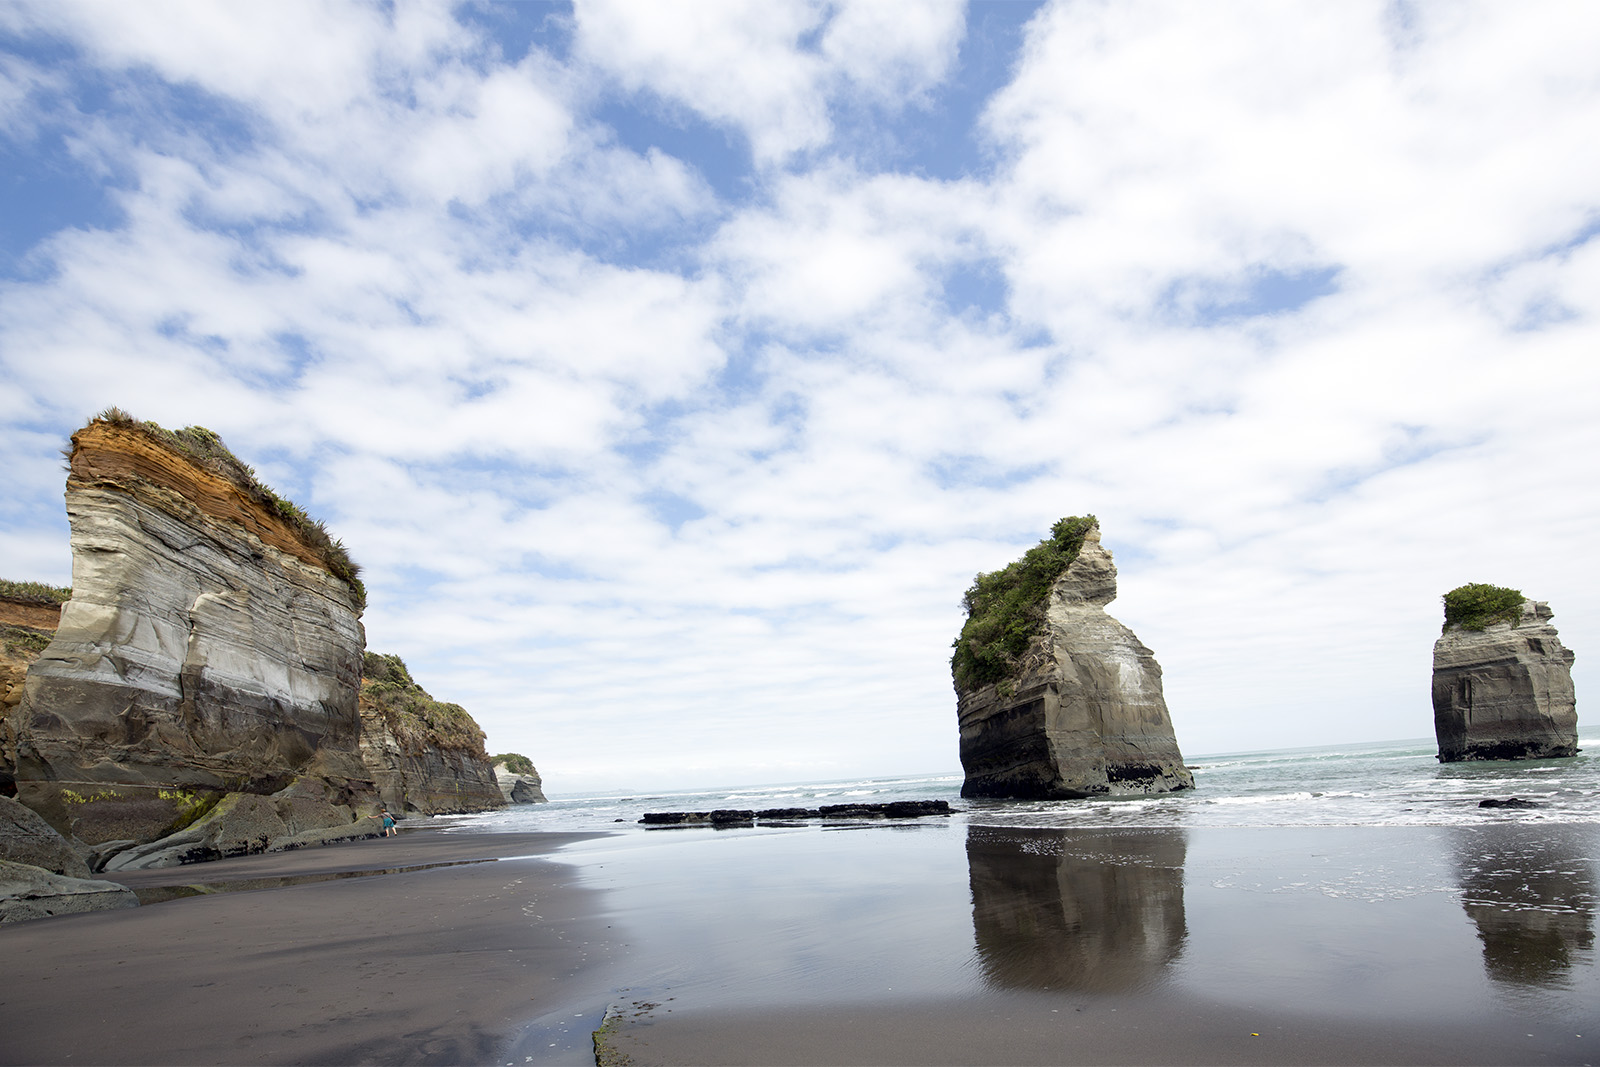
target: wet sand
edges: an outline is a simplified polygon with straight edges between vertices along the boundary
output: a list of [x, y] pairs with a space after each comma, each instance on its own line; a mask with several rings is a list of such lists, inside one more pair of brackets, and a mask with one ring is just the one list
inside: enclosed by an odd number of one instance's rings
[[1594, 953], [1598, 827], [1162, 829], [1124, 831], [1002, 830], [931, 822], [916, 828], [758, 835], [691, 830], [649, 849], [609, 839], [580, 845], [589, 882], [606, 886], [608, 911], [637, 936], [609, 1047], [635, 1064], [1315, 1064], [1600, 1063], [1600, 980]]
[[[0, 986], [0, 1063], [187, 1064], [489, 1063], [527, 1022], [577, 1004], [605, 1004], [610, 959], [593, 892], [574, 885], [572, 868], [537, 858], [463, 862], [543, 855], [581, 835], [534, 834], [448, 835], [425, 829], [390, 838], [119, 876], [140, 891], [180, 884], [308, 877], [446, 863], [419, 871], [313, 881], [279, 888], [199, 896], [122, 911], [64, 917], [0, 926], [0, 954], [6, 974]], [[577, 1019], [571, 1043], [587, 1049], [596, 1020]]]
[[987, 829], [950, 818], [915, 825], [625, 831], [614, 835], [405, 832], [401, 837], [124, 876], [149, 900], [199, 880], [236, 889], [122, 911], [0, 926], [0, 1063], [593, 1063], [589, 1037], [609, 1005], [621, 1010], [607, 1047], [634, 1064], [1087, 1063], [1600, 1063], [1600, 979], [1595, 947], [1597, 826], [1088, 831]]

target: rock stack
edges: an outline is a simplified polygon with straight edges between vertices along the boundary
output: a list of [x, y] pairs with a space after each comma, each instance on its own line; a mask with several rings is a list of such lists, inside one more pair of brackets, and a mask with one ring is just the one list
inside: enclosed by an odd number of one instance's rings
[[1577, 718], [1571, 669], [1575, 654], [1564, 647], [1549, 620], [1554, 616], [1547, 603], [1527, 600], [1518, 591], [1474, 584], [1447, 593], [1445, 630], [1434, 645], [1432, 693], [1439, 761], [1532, 759], [1575, 756], [1577, 750]]
[[1183, 763], [1163, 695], [1160, 666], [1134, 633], [1103, 610], [1116, 597], [1116, 569], [1110, 553], [1101, 545], [1098, 522], [1091, 516], [1058, 521], [1049, 538], [1003, 571], [980, 576], [967, 595], [968, 622], [957, 642], [952, 664], [958, 698], [960, 753], [965, 773], [962, 796], [1061, 799], [1106, 795], [1158, 793], [1193, 788], [1193, 778]]

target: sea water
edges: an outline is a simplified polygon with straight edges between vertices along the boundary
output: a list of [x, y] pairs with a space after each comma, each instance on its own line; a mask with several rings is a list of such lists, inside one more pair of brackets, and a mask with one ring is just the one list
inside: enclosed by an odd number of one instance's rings
[[[1374, 1022], [1469, 1028], [1526, 1042], [1529, 1058], [1600, 1063], [1600, 973], [1594, 948], [1600, 893], [1600, 761], [1586, 753], [1564, 760], [1440, 765], [1430, 740], [1190, 756], [1196, 789], [1162, 796], [1042, 802], [962, 799], [960, 773], [872, 777], [708, 789], [554, 797], [550, 803], [436, 822], [457, 832], [525, 830], [600, 832], [555, 854], [580, 883], [601, 892], [603, 923], [626, 948], [612, 1002], [658, 1017], [740, 1008], [1002, 1000], [1010, 1007], [1065, 1013], [1094, 1003], [1115, 1011], [1122, 995], [1165, 996], [1184, 1004], [1256, 1012], [1275, 1026], [1291, 1016], [1341, 1026]], [[820, 820], [782, 825], [642, 827], [644, 812], [787, 807], [947, 799], [951, 818]], [[589, 1054], [548, 1027], [535, 1026], [526, 1041], [545, 1063]], [[1479, 801], [1514, 796], [1536, 807], [1482, 808]]]
[[[1433, 740], [1420, 739], [1267, 751], [1222, 753], [1189, 757], [1196, 789], [1162, 795], [1056, 801], [961, 799], [962, 774], [940, 773], [631, 793], [617, 791], [553, 796], [549, 803], [439, 821], [459, 831], [631, 831], [645, 812], [792, 807], [930, 799], [948, 800], [959, 822], [985, 826], [1096, 829], [1309, 826], [1475, 826], [1499, 822], [1600, 823], [1600, 739], [1582, 740], [1576, 757], [1546, 760], [1439, 763]], [[1538, 806], [1531, 808], [1481, 808], [1480, 801], [1514, 797]]]

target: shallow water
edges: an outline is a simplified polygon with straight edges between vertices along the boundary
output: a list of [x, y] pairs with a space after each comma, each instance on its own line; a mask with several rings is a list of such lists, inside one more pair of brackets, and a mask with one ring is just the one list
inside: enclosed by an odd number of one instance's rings
[[[1077, 828], [1332, 826], [1479, 826], [1489, 823], [1600, 823], [1600, 757], [1600, 740], [1579, 742], [1586, 751], [1564, 760], [1438, 764], [1431, 739], [1248, 753], [1226, 753], [1190, 758], [1197, 788], [1175, 794], [1098, 800], [1038, 801], [962, 800], [960, 774], [953, 773], [660, 792], [651, 794], [589, 794], [554, 798], [552, 803], [437, 821], [458, 830], [631, 830], [646, 811], [760, 808], [917, 799], [948, 799], [962, 824]], [[1540, 806], [1530, 810], [1478, 808], [1480, 799], [1518, 796]]]
[[[962, 801], [956, 774], [584, 798], [455, 821], [454, 829], [607, 829], [614, 835], [573, 844], [555, 858], [572, 863], [584, 884], [603, 890], [607, 921], [628, 944], [613, 1001], [649, 1018], [679, 1012], [1045, 998], [1053, 1011], [1136, 996], [1345, 1023], [1482, 1027], [1526, 1041], [1530, 1057], [1600, 1062], [1600, 972], [1593, 947], [1600, 882], [1600, 763], [1591, 759], [1440, 766], [1429, 741], [1196, 757], [1196, 790], [1164, 797], [1052, 802]], [[783, 826], [646, 830], [635, 822], [645, 811], [808, 806], [851, 800], [948, 799], [957, 814], [898, 823], [868, 820]], [[1478, 800], [1515, 795], [1540, 805], [1533, 809], [1482, 809]]]
[[629, 978], [617, 994], [677, 1008], [883, 1003], [1028, 991], [1075, 997], [1154, 993], [1278, 1012], [1322, 1013], [1341, 1018], [1482, 1022], [1487, 1015], [1594, 1036], [1600, 1052], [1600, 977], [1594, 954], [1600, 828], [1582, 824], [1491, 825], [1473, 828], [1135, 828], [1113, 831], [1054, 828], [1000, 828], [928, 819], [915, 826], [688, 831], [585, 842], [566, 850], [588, 884], [605, 890], [609, 916], [630, 938]]

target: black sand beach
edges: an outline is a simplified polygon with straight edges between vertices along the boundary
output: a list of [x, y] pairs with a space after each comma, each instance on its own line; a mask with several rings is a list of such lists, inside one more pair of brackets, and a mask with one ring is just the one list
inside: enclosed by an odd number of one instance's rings
[[[1583, 825], [1134, 831], [997, 830], [932, 819], [911, 827], [629, 830], [616, 836], [409, 831], [397, 838], [127, 876], [149, 896], [163, 885], [326, 878], [0, 928], [8, 978], [0, 997], [0, 1063], [592, 1063], [589, 1036], [610, 1004], [621, 1010], [606, 1044], [633, 1063], [1600, 1063], [1600, 988], [1594, 957], [1596, 828]], [[333, 875], [431, 864], [448, 865], [354, 878]]]
[[[118, 911], [36, 921], [0, 927], [0, 954], [8, 974], [0, 994], [0, 1063], [195, 1064], [491, 1063], [511, 1032], [574, 1001], [605, 1005], [608, 951], [593, 892], [573, 886], [573, 869], [533, 857], [576, 839], [574, 834], [448, 835], [425, 829], [385, 839], [125, 875], [121, 880], [142, 891], [169, 885], [320, 876], [430, 864], [453, 864], [411, 872], [313, 881], [281, 888], [220, 893]], [[576, 1021], [573, 1043], [587, 1051], [596, 1018]]]

